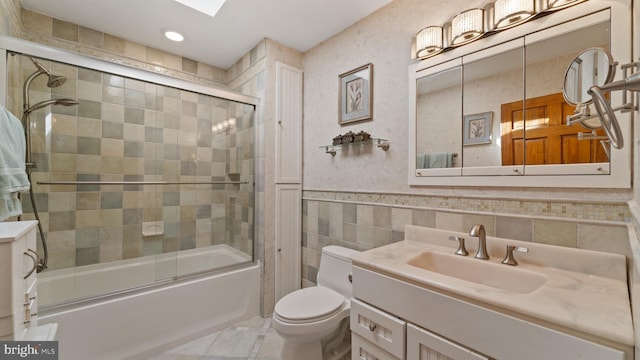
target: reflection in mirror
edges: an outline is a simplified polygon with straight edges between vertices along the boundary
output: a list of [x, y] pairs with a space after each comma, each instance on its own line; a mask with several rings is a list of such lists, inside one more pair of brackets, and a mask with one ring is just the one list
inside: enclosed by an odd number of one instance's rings
[[522, 157], [522, 149], [503, 142], [503, 135], [518, 131], [522, 132], [522, 122], [509, 116], [510, 121], [506, 122], [507, 116], [501, 113], [501, 104], [517, 102], [522, 103], [524, 86], [523, 66], [524, 50], [521, 45], [517, 48], [464, 64], [463, 103], [464, 116], [463, 121], [463, 167], [483, 167], [507, 165], [512, 165], [514, 158], [518, 159]]
[[458, 66], [447, 70], [418, 78], [416, 84], [416, 165], [416, 169], [461, 167], [459, 156], [462, 136], [462, 68]]
[[[522, 160], [527, 165], [568, 164], [608, 162], [607, 149], [603, 147], [598, 138], [604, 135], [598, 120], [588, 124], [592, 128], [598, 128], [594, 139], [590, 134], [584, 137], [585, 128], [577, 124], [570, 126], [566, 126], [566, 118], [575, 112], [575, 107], [565, 101], [565, 96], [576, 100], [583, 100], [588, 89], [587, 84], [592, 84], [609, 77], [608, 68], [599, 57], [584, 58], [582, 63], [576, 62], [575, 69], [599, 66], [605, 67], [587, 80], [578, 73], [571, 75], [573, 88], [566, 92], [571, 96], [563, 95], [562, 90], [565, 84], [565, 73], [575, 71], [565, 66], [586, 48], [601, 47], [605, 49], [609, 48], [610, 23], [606, 21], [548, 39], [526, 45], [526, 80], [525, 137], [520, 143], [524, 148], [524, 156]], [[571, 102], [576, 104], [584, 101]]]
[[586, 104], [591, 102], [591, 95], [587, 93], [592, 86], [602, 86], [612, 80], [615, 72], [614, 61], [608, 50], [601, 48], [590, 48], [585, 50], [573, 59], [570, 64], [565, 73], [563, 89], [563, 94], [567, 102], [573, 105]]

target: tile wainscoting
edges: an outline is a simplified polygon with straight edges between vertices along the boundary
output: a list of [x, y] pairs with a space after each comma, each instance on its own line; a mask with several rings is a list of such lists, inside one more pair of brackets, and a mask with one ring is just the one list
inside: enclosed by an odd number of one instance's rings
[[302, 270], [303, 286], [315, 285], [322, 247], [333, 244], [361, 250], [366, 250], [403, 240], [405, 224], [466, 232], [474, 223], [481, 223], [486, 227], [487, 235], [526, 241], [630, 255], [627, 224], [631, 219], [631, 213], [626, 201], [605, 202], [537, 200], [527, 199], [502, 199], [465, 196], [446, 196], [326, 191], [304, 190], [303, 195]]

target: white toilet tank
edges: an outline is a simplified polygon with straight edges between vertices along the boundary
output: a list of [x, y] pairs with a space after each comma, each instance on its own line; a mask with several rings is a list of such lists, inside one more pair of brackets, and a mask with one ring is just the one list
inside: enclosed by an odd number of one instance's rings
[[318, 285], [333, 289], [344, 296], [348, 299], [352, 297], [352, 285], [348, 278], [351, 273], [351, 257], [359, 252], [359, 251], [339, 246], [330, 245], [323, 248], [322, 252], [317, 281]]

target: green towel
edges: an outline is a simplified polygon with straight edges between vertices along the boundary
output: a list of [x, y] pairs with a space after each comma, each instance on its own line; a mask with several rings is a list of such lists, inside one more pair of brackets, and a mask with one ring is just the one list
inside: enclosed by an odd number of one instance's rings
[[26, 142], [23, 128], [20, 120], [5, 108], [0, 105], [0, 221], [3, 221], [12, 216], [17, 216], [22, 214], [22, 209], [20, 201], [18, 198], [18, 193], [29, 190], [30, 185], [26, 172], [25, 155], [26, 151]]

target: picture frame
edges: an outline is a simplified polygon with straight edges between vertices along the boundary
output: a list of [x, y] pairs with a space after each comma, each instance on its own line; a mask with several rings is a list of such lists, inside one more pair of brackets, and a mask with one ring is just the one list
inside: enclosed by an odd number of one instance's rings
[[483, 113], [473, 114], [464, 116], [463, 137], [463, 145], [466, 146], [470, 145], [487, 144], [492, 143], [492, 126], [493, 112], [485, 112]]
[[355, 122], [372, 119], [373, 103], [373, 64], [370, 63], [339, 75], [339, 124], [343, 125]]

